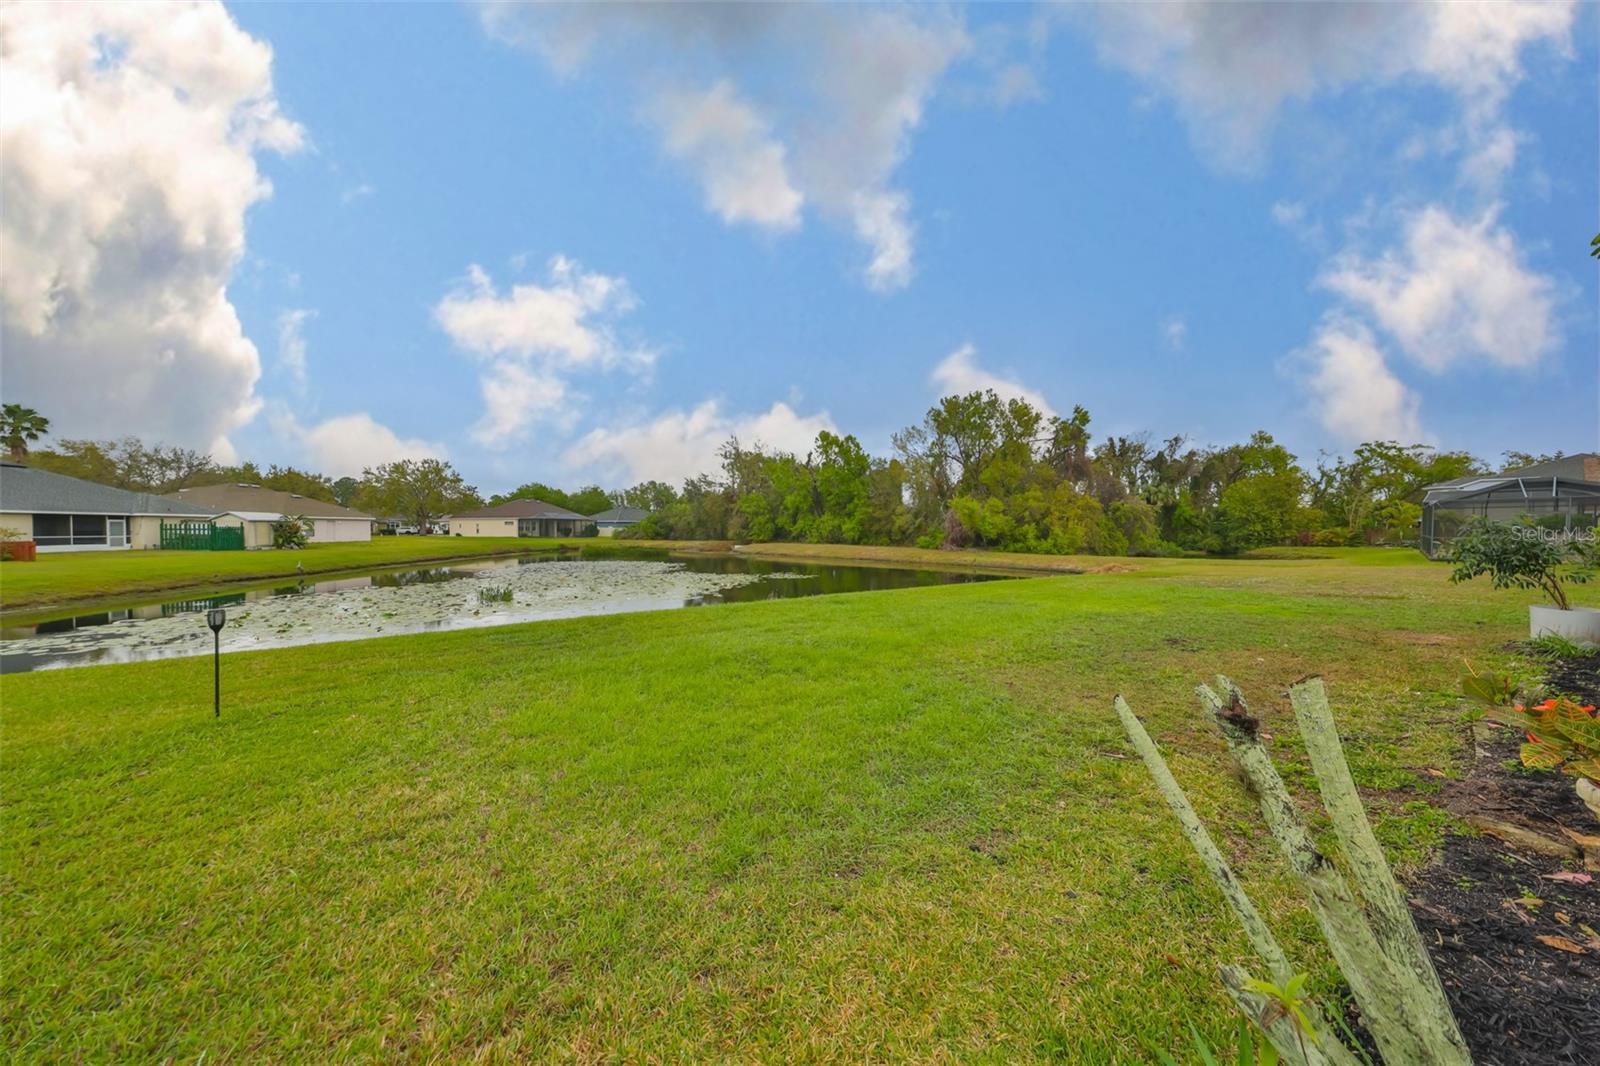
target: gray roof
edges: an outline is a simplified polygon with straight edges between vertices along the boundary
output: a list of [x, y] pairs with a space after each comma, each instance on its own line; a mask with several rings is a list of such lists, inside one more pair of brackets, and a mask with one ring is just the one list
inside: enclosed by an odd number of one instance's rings
[[617, 506], [590, 516], [595, 522], [610, 523], [623, 523], [632, 524], [641, 521], [650, 513], [643, 509], [627, 506]]
[[78, 513], [82, 514], [212, 516], [215, 512], [147, 493], [128, 491], [6, 461], [0, 464], [0, 511], [16, 513]]
[[1551, 477], [1587, 481], [1600, 481], [1600, 453], [1578, 453], [1560, 458], [1506, 471], [1506, 473], [1525, 478]]
[[511, 518], [555, 518], [587, 520], [587, 517], [549, 503], [535, 499], [524, 498], [507, 501], [498, 505], [458, 513], [452, 516], [456, 520], [466, 519]]
[[1559, 476], [1528, 477], [1520, 474], [1480, 475], [1429, 486], [1424, 490], [1423, 505], [1434, 505], [1499, 494], [1507, 500], [1545, 500], [1578, 497], [1583, 498], [1600, 497], [1600, 483]]
[[252, 511], [304, 516], [310, 518], [372, 520], [370, 516], [335, 503], [246, 483], [224, 484], [186, 487], [167, 499], [184, 501], [220, 513], [226, 511]]

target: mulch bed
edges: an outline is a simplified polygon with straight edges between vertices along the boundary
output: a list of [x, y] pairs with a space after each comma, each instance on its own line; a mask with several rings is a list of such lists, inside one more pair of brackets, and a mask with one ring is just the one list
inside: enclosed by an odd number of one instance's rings
[[1570, 696], [1582, 704], [1600, 704], [1600, 654], [1556, 660], [1547, 669], [1545, 679], [1546, 687], [1552, 692]]
[[[1482, 1066], [1564, 1066], [1568, 1064], [1600, 1064], [1600, 911], [1600, 873], [1586, 884], [1554, 876], [1581, 870], [1581, 863], [1513, 846], [1489, 834], [1449, 838], [1440, 861], [1410, 885], [1412, 910], [1475, 1059]], [[1443, 804], [1460, 816], [1489, 817], [1563, 842], [1562, 826], [1587, 834], [1600, 834], [1600, 825], [1578, 799], [1567, 775], [1523, 772], [1506, 766], [1516, 762], [1519, 736], [1510, 728], [1487, 731], [1477, 738], [1478, 757], [1469, 776], [1446, 787]], [[1547, 677], [1548, 688], [1593, 702], [1600, 694], [1599, 655], [1554, 663]]]

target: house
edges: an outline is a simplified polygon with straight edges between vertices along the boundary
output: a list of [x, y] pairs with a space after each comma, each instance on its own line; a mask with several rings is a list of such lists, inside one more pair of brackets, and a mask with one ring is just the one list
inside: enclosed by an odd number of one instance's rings
[[223, 524], [241, 524], [246, 528], [246, 547], [267, 547], [272, 545], [271, 525], [287, 516], [302, 516], [307, 519], [308, 540], [313, 543], [369, 541], [372, 535], [374, 521], [370, 516], [346, 507], [293, 493], [269, 489], [253, 484], [239, 483], [197, 486], [180, 490], [165, 498], [191, 504], [209, 511]]
[[1525, 479], [1556, 477], [1575, 481], [1600, 482], [1600, 453], [1580, 453], [1514, 469], [1506, 472]]
[[1440, 556], [1460, 528], [1472, 519], [1483, 518], [1498, 522], [1511, 522], [1526, 518], [1551, 531], [1593, 530], [1600, 522], [1600, 454], [1585, 453], [1489, 475], [1469, 475], [1426, 487], [1422, 497], [1421, 549], [1430, 556]]
[[217, 513], [200, 505], [107, 486], [9, 461], [0, 462], [0, 526], [10, 531], [6, 539], [33, 540], [40, 552], [159, 548], [161, 522], [207, 521]]
[[452, 515], [449, 521], [449, 533], [459, 536], [542, 537], [593, 536], [597, 525], [593, 519], [546, 502], [534, 499], [517, 499], [498, 505]]
[[596, 525], [599, 536], [606, 537], [615, 535], [618, 531], [635, 525], [648, 516], [649, 512], [639, 508], [627, 506], [618, 506], [591, 516]]

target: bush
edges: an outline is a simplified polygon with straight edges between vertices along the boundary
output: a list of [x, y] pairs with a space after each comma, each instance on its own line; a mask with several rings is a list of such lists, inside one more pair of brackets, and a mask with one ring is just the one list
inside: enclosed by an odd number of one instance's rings
[[302, 515], [286, 515], [279, 520], [272, 523], [273, 544], [275, 548], [296, 549], [305, 547], [308, 540], [308, 520]]
[[1589, 551], [1577, 542], [1556, 537], [1531, 524], [1502, 524], [1478, 518], [1465, 526], [1450, 544], [1450, 559], [1456, 565], [1451, 577], [1452, 584], [1490, 574], [1494, 589], [1518, 588], [1542, 591], [1560, 610], [1570, 609], [1563, 583], [1586, 583], [1593, 565]]

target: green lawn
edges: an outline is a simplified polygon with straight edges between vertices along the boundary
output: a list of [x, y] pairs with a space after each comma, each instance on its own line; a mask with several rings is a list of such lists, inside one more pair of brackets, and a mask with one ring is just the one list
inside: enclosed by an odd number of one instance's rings
[[1141, 1038], [1176, 1047], [1190, 1021], [1217, 1035], [1231, 1024], [1213, 972], [1248, 949], [1118, 730], [1109, 701], [1122, 691], [1170, 754], [1174, 770], [1288, 945], [1327, 991], [1328, 964], [1189, 690], [1219, 668], [1254, 695], [1292, 785], [1309, 781], [1281, 692], [1304, 673], [1323, 672], [1384, 837], [1408, 863], [1425, 854], [1438, 820], [1400, 813], [1463, 755], [1455, 682], [1463, 658], [1501, 664], [1504, 641], [1525, 634], [1525, 598], [1446, 584], [1446, 569], [1400, 553], [1344, 552], [1320, 559], [1140, 562], [1140, 570], [723, 606], [240, 654], [224, 658], [225, 714], [213, 721], [207, 659], [77, 669], [4, 679], [0, 1035], [13, 1061], [574, 1060], [1142, 1062]]
[[0, 561], [0, 610], [38, 612], [62, 605], [110, 600], [143, 594], [218, 586], [226, 583], [255, 581], [298, 574], [297, 565], [312, 574], [554, 549], [560, 546], [581, 546], [592, 552], [604, 552], [629, 543], [600, 538], [563, 541], [526, 538], [478, 538], [435, 536], [383, 536], [367, 542], [310, 545], [295, 551], [120, 551], [45, 553], [32, 562]]

